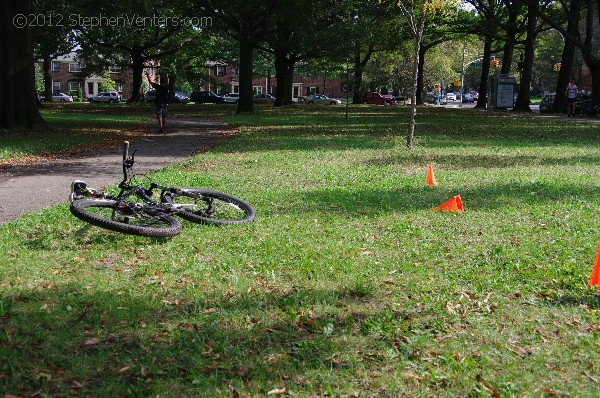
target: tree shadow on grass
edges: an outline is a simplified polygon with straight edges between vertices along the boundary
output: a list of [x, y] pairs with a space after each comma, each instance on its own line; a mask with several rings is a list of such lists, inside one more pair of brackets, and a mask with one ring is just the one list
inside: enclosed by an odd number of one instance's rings
[[[500, 168], [523, 167], [548, 166], [597, 166], [599, 157], [591, 155], [565, 155], [561, 156], [557, 155], [552, 156], [546, 155], [542, 156], [518, 154], [466, 154], [462, 153], [444, 154], [438, 154], [424, 153], [422, 154], [410, 154], [410, 157], [393, 156], [373, 159], [365, 163], [370, 166], [382, 166], [403, 165], [419, 163], [424, 164], [434, 164], [436, 168], [462, 169], [483, 168]], [[585, 148], [589, 145], [581, 144], [580, 148]], [[454, 146], [448, 145], [449, 148]]]
[[255, 389], [253, 379], [272, 380], [272, 386], [263, 385], [264, 389], [278, 387], [281, 379], [311, 382], [309, 374], [321, 368], [347, 367], [347, 363], [333, 359], [336, 354], [346, 352], [346, 347], [330, 335], [349, 334], [368, 316], [360, 312], [350, 311], [313, 316], [309, 314], [312, 306], [328, 302], [334, 308], [347, 305], [353, 308], [353, 301], [367, 299], [354, 296], [351, 291], [319, 290], [295, 290], [285, 294], [243, 295], [211, 301], [198, 292], [185, 297], [169, 298], [157, 292], [150, 296], [136, 296], [120, 291], [102, 292], [75, 284], [53, 285], [0, 298], [0, 325], [5, 332], [0, 337], [0, 357], [4, 358], [0, 371], [0, 390], [15, 395], [38, 394], [51, 397], [70, 395], [117, 396], [171, 394], [166, 396], [202, 396], [211, 395], [217, 388], [226, 389], [228, 384]]
[[590, 203], [600, 203], [600, 192], [596, 186], [585, 186], [574, 184], [553, 185], [542, 182], [532, 182], [530, 183], [508, 183], [453, 189], [438, 187], [434, 189], [425, 186], [417, 187], [409, 185], [400, 186], [396, 189], [344, 189], [338, 188], [313, 190], [299, 193], [298, 203], [290, 203], [287, 211], [294, 213], [299, 212], [309, 212], [315, 209], [328, 209], [335, 212], [342, 212], [350, 214], [374, 214], [417, 211], [431, 209], [456, 195], [461, 195], [465, 208], [472, 210], [483, 210], [496, 209], [502, 206], [507, 207], [537, 206], [552, 203], [566, 203], [570, 201], [578, 201]]

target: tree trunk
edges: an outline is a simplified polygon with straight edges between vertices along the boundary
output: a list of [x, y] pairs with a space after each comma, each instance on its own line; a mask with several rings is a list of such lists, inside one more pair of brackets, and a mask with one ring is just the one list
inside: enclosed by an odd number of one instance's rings
[[504, 4], [508, 12], [508, 19], [506, 25], [506, 34], [503, 49], [503, 54], [500, 74], [509, 74], [510, 72], [514, 55], [514, 50], [516, 38], [518, 31], [518, 18], [521, 13], [521, 4], [517, 1], [505, 1]]
[[[561, 57], [561, 67], [558, 76], [555, 93], [556, 93], [552, 108], [552, 113], [564, 113], [567, 106], [566, 90], [571, 76], [571, 72], [573, 67], [576, 48], [575, 44], [569, 40], [565, 40], [563, 50]], [[581, 6], [581, 0], [571, 0], [567, 28], [567, 32], [574, 36], [578, 36]]]
[[13, 22], [13, 18], [21, 13], [24, 19], [33, 12], [32, 0], [3, 0], [0, 6], [0, 77], [0, 104], [0, 129], [46, 129], [47, 127], [38, 110], [38, 101], [35, 86], [35, 78], [33, 52], [33, 36], [29, 27], [17, 28]]
[[413, 66], [413, 91], [411, 101], [411, 107], [409, 127], [406, 144], [408, 149], [412, 149], [414, 139], [414, 135], [416, 123], [417, 105], [416, 100], [417, 84], [420, 54], [420, 50], [427, 16], [426, 11], [429, 1], [427, 0], [423, 0], [422, 9], [418, 26], [415, 32], [415, 48]]
[[293, 82], [295, 70], [295, 61], [292, 60], [288, 60], [288, 64], [286, 70], [285, 84], [284, 101], [284, 105], [289, 105], [293, 104]]
[[371, 45], [365, 54], [365, 56], [361, 61], [360, 55], [360, 51], [356, 51], [355, 56], [354, 81], [353, 94], [353, 103], [358, 104], [362, 103], [362, 92], [363, 76], [364, 70], [370, 59], [375, 51]]
[[352, 103], [357, 104], [362, 104], [362, 88], [363, 72], [363, 68], [359, 52], [356, 52], [354, 59], [354, 68], [353, 91], [353, 96]]
[[417, 78], [416, 101], [417, 105], [423, 105], [425, 102], [423, 94], [425, 90], [424, 85], [424, 66], [425, 56], [427, 49], [421, 44], [419, 52], [419, 60], [418, 65]]
[[275, 50], [275, 73], [277, 82], [275, 107], [291, 105], [293, 101], [292, 98], [293, 80], [295, 64], [295, 61], [289, 58], [289, 54], [283, 50]]
[[252, 84], [253, 76], [253, 45], [246, 39], [244, 34], [241, 32], [239, 40], [239, 49], [240, 53], [239, 62], [239, 98], [236, 112], [237, 114], [244, 113], [253, 113], [254, 108], [253, 105], [253, 88]]
[[51, 69], [52, 65], [52, 58], [50, 54], [43, 56], [43, 67], [44, 89], [44, 101], [48, 102], [52, 101], [52, 73]]
[[143, 57], [141, 49], [135, 47], [131, 50], [130, 54], [132, 58], [132, 86], [131, 97], [126, 101], [129, 103], [136, 103], [140, 102], [143, 98], [142, 87], [143, 89], [143, 73], [145, 58]]
[[482, 61], [482, 70], [479, 88], [479, 97], [476, 104], [475, 108], [486, 109], [487, 107], [487, 83], [489, 76], [491, 55], [492, 37], [488, 36], [485, 36], [484, 43], [484, 49]]
[[534, 58], [535, 43], [537, 35], [536, 28], [537, 23], [539, 6], [537, 2], [534, 2], [528, 6], [527, 21], [527, 34], [524, 47], [524, 55], [523, 68], [521, 78], [519, 94], [514, 109], [516, 111], [531, 112], [530, 104], [531, 92], [532, 73]]

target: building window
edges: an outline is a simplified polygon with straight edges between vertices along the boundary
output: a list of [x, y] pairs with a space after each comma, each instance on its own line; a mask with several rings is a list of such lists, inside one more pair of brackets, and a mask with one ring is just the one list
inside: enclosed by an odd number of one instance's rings
[[78, 91], [81, 87], [81, 83], [80, 82], [72, 81], [70, 82], [69, 83], [69, 90], [70, 92], [74, 92]]
[[232, 91], [230, 92], [235, 93], [239, 93], [239, 83], [232, 83]]
[[308, 90], [308, 95], [313, 95], [318, 93], [318, 88], [316, 87], [309, 87]]
[[215, 66], [215, 75], [220, 76], [221, 76], [225, 75], [226, 71], [226, 67], [224, 66]]
[[82, 69], [81, 64], [75, 63], [69, 63], [69, 72], [81, 72]]
[[117, 92], [122, 93], [123, 91], [123, 83], [119, 82], [117, 82], [116, 86]]
[[55, 72], [59, 72], [60, 70], [60, 63], [58, 62], [52, 62], [52, 71]]
[[121, 67], [119, 66], [114, 65], [109, 67], [109, 73], [121, 73]]
[[239, 75], [239, 67], [235, 67], [237, 68], [234, 68], [234, 73], [235, 75]]
[[94, 84], [94, 82], [88, 82], [87, 86], [88, 88], [88, 95], [91, 96], [95, 95]]
[[59, 82], [54, 82], [53, 81], [52, 86], [53, 93], [59, 93], [61, 90], [61, 83]]
[[262, 86], [255, 86], [253, 87], [254, 95], [256, 95], [262, 94]]

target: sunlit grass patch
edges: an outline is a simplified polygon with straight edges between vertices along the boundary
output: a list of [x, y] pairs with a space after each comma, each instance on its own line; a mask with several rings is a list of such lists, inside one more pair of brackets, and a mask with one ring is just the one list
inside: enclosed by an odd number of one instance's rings
[[[184, 222], [183, 233], [172, 239], [153, 239], [120, 235], [88, 225], [70, 216], [65, 204], [0, 227], [0, 291], [0, 357], [9, 359], [0, 365], [0, 390], [13, 394], [66, 394], [74, 389], [88, 395], [261, 396], [280, 388], [295, 396], [503, 396], [548, 395], [597, 396], [600, 368], [597, 359], [600, 295], [586, 286], [598, 248], [600, 149], [596, 127], [474, 111], [419, 109], [415, 149], [403, 147], [408, 111], [402, 107], [350, 107], [348, 120], [342, 107], [260, 108], [255, 115], [237, 116], [231, 107], [177, 107], [175, 115], [217, 117], [240, 129], [238, 135], [207, 152], [153, 174], [154, 179], [177, 186], [201, 187], [228, 192], [250, 203], [258, 213], [253, 224], [220, 228]], [[431, 210], [457, 193], [463, 198], [465, 213], [435, 213]], [[432, 164], [439, 186], [425, 186], [426, 168]]]

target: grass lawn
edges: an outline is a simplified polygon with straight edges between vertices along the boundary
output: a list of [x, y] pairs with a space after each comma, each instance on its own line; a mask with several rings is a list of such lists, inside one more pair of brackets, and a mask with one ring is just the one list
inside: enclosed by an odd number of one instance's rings
[[142, 130], [152, 114], [151, 107], [139, 107], [133, 108], [124, 104], [106, 105], [94, 105], [86, 103], [78, 103], [60, 104], [46, 103], [40, 111], [49, 128], [48, 132], [43, 134], [28, 132], [9, 133], [0, 131], [0, 165], [17, 161], [27, 161], [41, 157], [47, 157], [59, 152], [76, 150], [81, 151], [87, 145], [114, 145], [135, 131]]
[[[570, 120], [549, 120], [477, 111], [423, 108], [419, 112], [415, 149], [404, 148], [408, 108], [352, 106], [347, 120], [344, 107], [260, 108], [256, 115], [236, 116], [230, 106], [173, 107], [171, 115], [220, 118], [240, 129], [239, 135], [210, 151], [156, 173], [153, 178], [177, 186], [205, 187], [236, 195], [254, 206], [258, 216], [253, 224], [218, 228], [184, 222], [184, 231], [172, 240], [127, 236], [89, 226], [70, 215], [66, 203], [0, 227], [0, 392], [13, 395], [133, 397], [376, 396], [536, 397], [553, 396], [599, 397], [600, 393], [600, 293], [586, 287], [600, 243], [600, 136], [597, 126]], [[463, 199], [465, 213], [434, 213], [432, 209], [458, 193]], [[427, 188], [425, 181], [428, 164], [433, 166], [439, 186]]]

